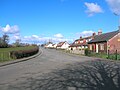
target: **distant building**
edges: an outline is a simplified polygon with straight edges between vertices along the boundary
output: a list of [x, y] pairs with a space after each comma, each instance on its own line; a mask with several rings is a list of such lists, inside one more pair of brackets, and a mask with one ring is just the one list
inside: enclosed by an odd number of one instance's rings
[[58, 44], [53, 44], [52, 47], [56, 49], [57, 45]]
[[115, 53], [115, 50], [119, 51], [117, 52], [120, 53], [120, 31], [118, 30], [119, 31], [115, 31], [102, 34], [103, 33], [97, 33], [99, 34], [95, 36], [93, 40], [92, 38], [92, 40], [88, 42], [89, 46], [89, 50], [93, 52], [100, 53], [107, 53], [109, 49], [110, 53]]
[[59, 49], [68, 49], [70, 45], [66, 40], [65, 42], [61, 42], [57, 44], [56, 48]]
[[51, 48], [53, 44], [52, 42], [49, 42], [43, 47], [47, 48]]

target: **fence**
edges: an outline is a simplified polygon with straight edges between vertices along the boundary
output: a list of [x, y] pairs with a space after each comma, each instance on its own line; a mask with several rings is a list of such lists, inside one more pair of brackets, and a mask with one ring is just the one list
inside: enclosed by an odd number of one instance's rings
[[117, 49], [115, 52], [111, 53], [110, 52], [108, 49], [108, 59], [119, 60], [120, 60], [120, 53], [118, 53]]
[[10, 53], [11, 52], [0, 52], [0, 62], [2, 62], [6, 61], [11, 60]]

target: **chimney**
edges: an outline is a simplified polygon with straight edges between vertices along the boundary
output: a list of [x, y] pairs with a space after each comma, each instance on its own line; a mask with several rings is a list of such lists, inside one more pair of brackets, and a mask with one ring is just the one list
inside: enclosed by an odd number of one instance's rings
[[101, 35], [102, 34], [102, 30], [101, 29], [98, 31], [98, 35]]
[[80, 39], [82, 39], [82, 36], [80, 36]]
[[92, 38], [90, 39], [94, 39], [95, 34], [96, 35], [95, 31], [92, 35]]
[[93, 35], [94, 36], [97, 34], [94, 32]]
[[120, 26], [118, 26], [119, 30], [119, 34], [120, 32]]

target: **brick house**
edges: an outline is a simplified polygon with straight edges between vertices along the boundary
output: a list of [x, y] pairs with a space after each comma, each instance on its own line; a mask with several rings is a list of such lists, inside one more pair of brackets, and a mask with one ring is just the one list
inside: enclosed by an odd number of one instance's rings
[[95, 36], [93, 40], [92, 38], [92, 40], [88, 42], [89, 48], [90, 51], [98, 53], [108, 53], [108, 49], [110, 52], [111, 53], [115, 53], [116, 49], [117, 50], [119, 54], [120, 52], [120, 30], [116, 31], [115, 31], [102, 34], [102, 31], [101, 33], [97, 33], [99, 34]]
[[76, 40], [69, 46], [70, 50], [85, 50], [83, 49], [88, 48], [88, 42], [92, 40], [95, 35], [95, 33], [92, 34], [94, 35], [87, 37], [83, 37], [85, 38], [79, 37], [81, 38]]

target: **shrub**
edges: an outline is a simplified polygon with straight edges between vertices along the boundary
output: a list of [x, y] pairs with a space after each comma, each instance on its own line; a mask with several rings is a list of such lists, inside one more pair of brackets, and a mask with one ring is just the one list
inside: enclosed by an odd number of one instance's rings
[[86, 56], [90, 55], [90, 52], [88, 48], [85, 49], [85, 54]]
[[10, 57], [14, 59], [18, 59], [31, 56], [37, 53], [38, 53], [39, 49], [40, 48], [36, 47], [34, 48], [29, 50], [25, 50], [13, 51], [10, 52]]

